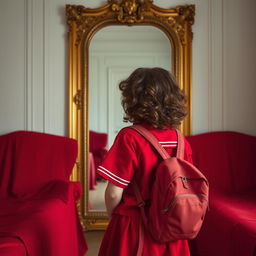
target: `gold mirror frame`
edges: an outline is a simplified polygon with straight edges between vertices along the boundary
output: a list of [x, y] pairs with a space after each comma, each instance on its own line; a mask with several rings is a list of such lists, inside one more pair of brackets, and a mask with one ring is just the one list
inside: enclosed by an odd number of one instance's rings
[[191, 64], [192, 38], [193, 36], [191, 27], [194, 23], [195, 5], [178, 6], [172, 9], [165, 9], [155, 6], [152, 0], [110, 0], [105, 6], [98, 8], [92, 9], [79, 5], [66, 5], [66, 10], [67, 22], [69, 26], [68, 39], [68, 62], [69, 76], [68, 80], [69, 94], [69, 137], [76, 139], [78, 142], [78, 157], [70, 180], [82, 182], [83, 194], [81, 199], [78, 204], [78, 208], [82, 225], [85, 230], [104, 230], [108, 223], [107, 214], [104, 212], [88, 212], [88, 156], [89, 150], [88, 107], [88, 75], [89, 63], [88, 58], [90, 41], [95, 33], [102, 28], [111, 25], [127, 25], [131, 26], [140, 25], [144, 25], [155, 26], [164, 32], [169, 39], [173, 51], [171, 63], [172, 63], [172, 72], [174, 73], [179, 84], [184, 91], [188, 98], [189, 114], [181, 125], [181, 131], [186, 135], [190, 135], [191, 131], [191, 77], [192, 69]]

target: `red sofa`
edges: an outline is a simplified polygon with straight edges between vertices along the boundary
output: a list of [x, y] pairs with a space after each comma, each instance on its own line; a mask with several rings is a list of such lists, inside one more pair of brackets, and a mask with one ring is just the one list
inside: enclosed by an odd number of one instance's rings
[[83, 256], [87, 250], [87, 246], [84, 237], [77, 212], [76, 205], [76, 200], [81, 196], [81, 185], [77, 182], [70, 182], [69, 177], [76, 159], [77, 153], [77, 142], [72, 139], [64, 137], [36, 132], [18, 131], [0, 136], [0, 245], [0, 256], [13, 256], [17, 255], [22, 256]]
[[193, 242], [197, 250], [194, 254], [201, 256], [256, 256], [256, 137], [236, 132], [212, 132], [188, 137], [187, 138], [192, 148], [194, 164], [205, 174], [209, 181], [210, 186], [209, 207], [210, 209], [206, 216], [203, 226], [198, 236]]

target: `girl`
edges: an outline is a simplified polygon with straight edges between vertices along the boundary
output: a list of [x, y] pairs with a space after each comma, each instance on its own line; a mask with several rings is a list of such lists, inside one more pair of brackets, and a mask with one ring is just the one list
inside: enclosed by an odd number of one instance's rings
[[[96, 172], [109, 181], [105, 193], [105, 202], [110, 222], [104, 236], [99, 252], [99, 256], [137, 256], [139, 240], [139, 230], [141, 219], [140, 212], [131, 181], [134, 179], [138, 185], [143, 199], [147, 202], [150, 202], [150, 194], [154, 178], [154, 170], [158, 164], [162, 159], [149, 142], [133, 129], [126, 127], [119, 132], [114, 143], [103, 162]], [[177, 135], [175, 129], [187, 114], [186, 103], [185, 97], [172, 75], [167, 71], [161, 68], [138, 68], [125, 80], [120, 83], [119, 87], [122, 93], [122, 104], [125, 114], [124, 121], [142, 125], [152, 133], [171, 156], [176, 154], [177, 140]], [[190, 256], [187, 240], [179, 240], [174, 242], [162, 244], [155, 242], [145, 230], [144, 239], [144, 244], [142, 252], [142, 256], [161, 256], [165, 255], [176, 256]], [[191, 161], [191, 150], [189, 145], [185, 140], [185, 160]]]

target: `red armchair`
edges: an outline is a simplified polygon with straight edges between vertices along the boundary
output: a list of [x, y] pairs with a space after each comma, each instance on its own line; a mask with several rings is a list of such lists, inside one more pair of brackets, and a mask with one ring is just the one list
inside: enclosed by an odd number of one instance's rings
[[89, 140], [90, 142], [89, 147], [89, 151], [93, 154], [95, 169], [100, 165], [107, 152], [106, 145], [107, 147], [108, 135], [105, 133], [101, 133], [93, 131], [90, 131], [89, 134]]
[[197, 255], [202, 256], [256, 256], [256, 166], [255, 162], [256, 156], [256, 137], [235, 132], [213, 132], [192, 136], [187, 138], [191, 145], [193, 152], [193, 160], [195, 165], [201, 169], [208, 179], [210, 184], [210, 210], [207, 214], [202, 228], [198, 236], [194, 241], [197, 249]]
[[[106, 154], [107, 154], [108, 150], [106, 149], [108, 141], [108, 136], [106, 133], [102, 133], [93, 131], [90, 131], [89, 134], [90, 145], [89, 146], [89, 150], [91, 153], [90, 160], [94, 162], [93, 164], [93, 168], [89, 167], [91, 168], [90, 171], [91, 176], [89, 177], [95, 177], [95, 180], [96, 178], [96, 173], [95, 171], [101, 163]], [[96, 180], [94, 182], [91, 178], [90, 180], [90, 189], [94, 189], [94, 185], [96, 185]], [[91, 170], [92, 168], [94, 171], [93, 173]]]
[[81, 196], [81, 187], [79, 182], [70, 182], [69, 179], [77, 154], [77, 141], [65, 137], [35, 132], [19, 131], [0, 136], [0, 249], [0, 256], [6, 256], [22, 255], [35, 256], [83, 256], [87, 250], [87, 247], [77, 213], [75, 201]]

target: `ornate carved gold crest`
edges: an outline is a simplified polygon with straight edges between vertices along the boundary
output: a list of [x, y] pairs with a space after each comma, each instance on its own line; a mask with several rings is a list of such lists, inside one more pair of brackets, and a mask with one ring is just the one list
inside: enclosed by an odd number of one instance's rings
[[142, 1], [134, 0], [126, 0], [122, 1], [118, 0], [110, 0], [109, 3], [111, 4], [111, 8], [113, 11], [118, 13], [117, 20], [123, 23], [128, 23], [132, 24], [136, 22], [138, 22], [144, 19], [143, 13], [148, 9], [150, 5], [153, 1], [151, 0]]

